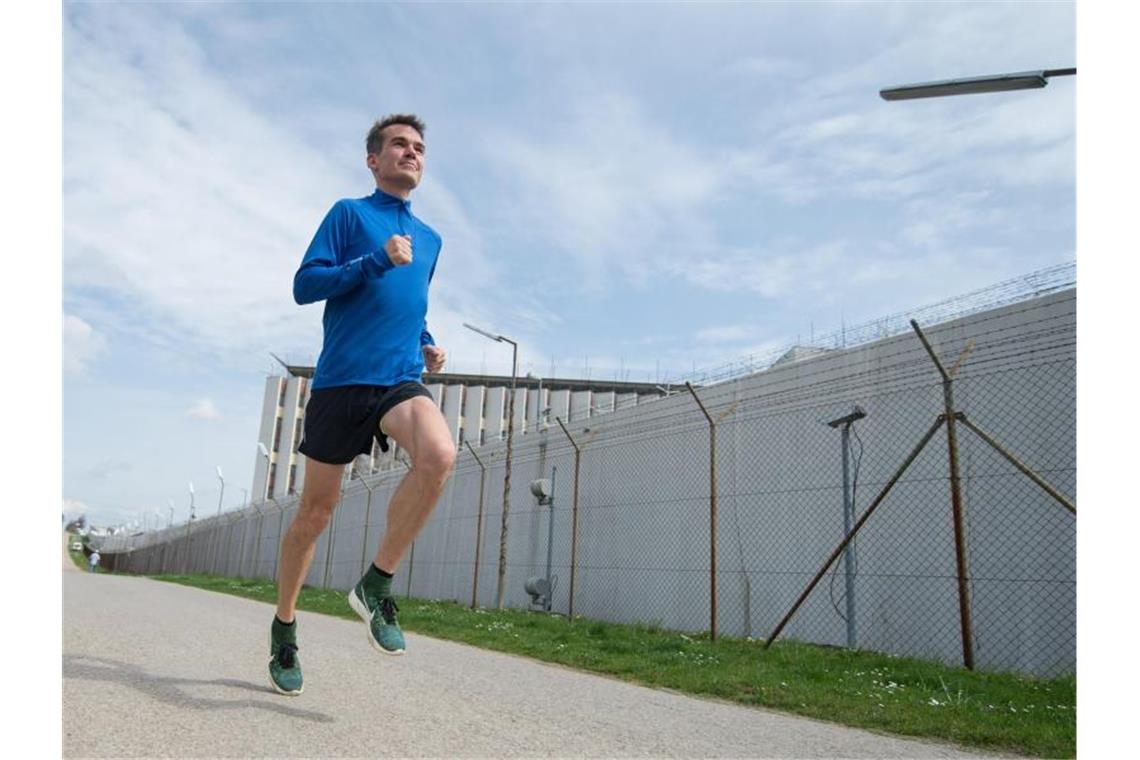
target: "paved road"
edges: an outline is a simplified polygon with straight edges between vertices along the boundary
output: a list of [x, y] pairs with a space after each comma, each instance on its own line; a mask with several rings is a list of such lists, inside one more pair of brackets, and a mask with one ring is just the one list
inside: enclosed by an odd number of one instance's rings
[[810, 720], [652, 689], [414, 634], [408, 636], [409, 654], [401, 658], [386, 658], [368, 647], [362, 623], [299, 612], [301, 656], [306, 676], [305, 693], [296, 697], [279, 696], [268, 687], [266, 669], [271, 605], [147, 579], [81, 572], [64, 563], [63, 704], [65, 757], [614, 757], [949, 758], [985, 756], [948, 746], [899, 739]]

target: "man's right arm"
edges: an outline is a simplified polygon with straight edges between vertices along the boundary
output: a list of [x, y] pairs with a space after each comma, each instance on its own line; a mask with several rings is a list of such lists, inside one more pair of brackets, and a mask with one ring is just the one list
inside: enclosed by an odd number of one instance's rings
[[383, 248], [347, 262], [342, 261], [350, 243], [353, 222], [351, 209], [343, 202], [338, 202], [327, 214], [317, 231], [294, 278], [293, 291], [295, 302], [302, 305], [332, 298], [351, 291], [360, 285], [365, 279], [379, 277], [394, 266]]

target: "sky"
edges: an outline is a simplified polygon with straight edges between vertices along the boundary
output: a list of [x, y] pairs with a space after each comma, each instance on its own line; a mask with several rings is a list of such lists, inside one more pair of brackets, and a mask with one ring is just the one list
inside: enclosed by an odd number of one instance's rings
[[374, 120], [392, 112], [416, 112], [427, 122], [425, 179], [412, 195], [414, 209], [444, 240], [427, 319], [454, 372], [510, 373], [510, 350], [461, 327], [467, 321], [519, 341], [521, 374], [669, 382], [698, 370], [1076, 259], [1076, 77], [1058, 77], [1042, 90], [891, 103], [877, 96], [886, 85], [1077, 65], [1074, 3], [796, 3], [544, 4], [64, 3], [62, 8], [62, 511], [100, 525], [185, 521], [193, 482], [197, 515], [239, 507], [251, 486], [265, 377], [280, 370], [270, 351], [294, 363], [314, 364], [321, 347], [321, 306], [293, 303], [291, 279], [319, 223], [336, 199], [369, 195], [375, 187], [364, 163], [364, 137]]

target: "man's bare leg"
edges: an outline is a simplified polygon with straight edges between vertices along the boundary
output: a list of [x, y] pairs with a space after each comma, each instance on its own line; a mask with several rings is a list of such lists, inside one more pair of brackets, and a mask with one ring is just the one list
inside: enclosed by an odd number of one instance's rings
[[296, 601], [314, 555], [316, 541], [328, 525], [337, 502], [344, 465], [332, 465], [305, 458], [305, 477], [299, 509], [281, 544], [277, 580], [278, 584], [277, 617], [281, 622], [290, 623], [294, 618]]
[[444, 418], [432, 400], [425, 397], [415, 397], [399, 404], [389, 411], [381, 421], [381, 429], [410, 455], [412, 465], [389, 502], [385, 532], [373, 563], [387, 573], [394, 574], [402, 558], [423, 527], [443, 492], [456, 458], [456, 446]]
[[380, 428], [412, 457], [412, 466], [396, 490], [388, 506], [386, 531], [373, 563], [349, 594], [349, 605], [367, 623], [369, 640], [373, 647], [389, 655], [399, 655], [405, 652], [405, 641], [396, 616], [397, 608], [391, 591], [392, 577], [402, 557], [422, 528], [440, 496], [456, 457], [456, 448], [445, 421], [432, 400], [419, 396], [400, 403], [384, 415]]

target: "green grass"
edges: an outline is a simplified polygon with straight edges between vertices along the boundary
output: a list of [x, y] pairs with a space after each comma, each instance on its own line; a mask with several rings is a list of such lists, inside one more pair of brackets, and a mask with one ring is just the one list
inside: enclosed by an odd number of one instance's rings
[[[893, 734], [952, 742], [976, 748], [1046, 757], [1074, 757], [1076, 752], [1076, 677], [1048, 680], [1027, 678], [1015, 674], [974, 672], [931, 662], [780, 640], [767, 652], [758, 641], [723, 637], [712, 643], [706, 635], [687, 635], [650, 625], [623, 625], [578, 618], [574, 621], [520, 610], [471, 609], [455, 602], [400, 598], [400, 624], [409, 631], [612, 676], [635, 683], [776, 710]], [[277, 586], [271, 582], [218, 577], [166, 575], [157, 579], [274, 603]], [[341, 592], [304, 587], [297, 608], [357, 620]]]

